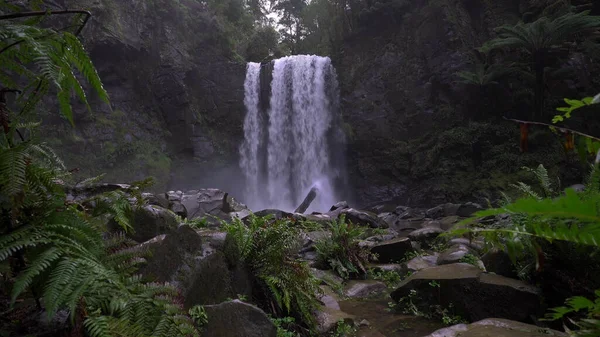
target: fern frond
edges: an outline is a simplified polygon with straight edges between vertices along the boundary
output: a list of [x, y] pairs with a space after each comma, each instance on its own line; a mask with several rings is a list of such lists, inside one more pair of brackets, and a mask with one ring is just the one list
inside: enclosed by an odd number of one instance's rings
[[49, 268], [53, 262], [57, 260], [62, 256], [62, 252], [58, 248], [51, 247], [35, 258], [22, 274], [19, 275], [16, 279], [12, 290], [11, 303], [14, 303], [18, 296], [22, 294], [32, 283], [35, 277]]

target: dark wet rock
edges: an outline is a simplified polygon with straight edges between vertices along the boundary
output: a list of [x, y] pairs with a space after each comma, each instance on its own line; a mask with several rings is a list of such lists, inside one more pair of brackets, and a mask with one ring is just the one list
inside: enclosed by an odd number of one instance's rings
[[377, 215], [382, 220], [386, 222], [390, 227], [394, 226], [395, 222], [398, 220], [398, 216], [396, 214], [388, 212], [383, 213]]
[[310, 231], [312, 232], [308, 232], [304, 233], [303, 237], [304, 237], [303, 247], [305, 247], [304, 251], [306, 251], [306, 247], [307, 248], [314, 249], [314, 244], [319, 241], [325, 240], [331, 238], [331, 232], [327, 231]]
[[422, 228], [423, 221], [421, 220], [398, 220], [394, 222], [394, 223], [390, 228], [401, 234], [406, 236], [407, 235], [411, 232], [418, 229]]
[[337, 326], [340, 321], [342, 321], [346, 324], [353, 326], [355, 321], [355, 316], [346, 313], [332, 308], [323, 307], [316, 313], [317, 327], [317, 331], [322, 334], [328, 333], [334, 330]]
[[360, 281], [354, 280], [348, 282], [345, 287], [344, 292], [347, 297], [354, 298], [363, 298], [378, 294], [388, 289], [385, 283], [373, 280], [368, 280]]
[[424, 227], [414, 231], [407, 236], [412, 240], [421, 244], [427, 247], [432, 242], [441, 234], [445, 231], [438, 227]]
[[345, 201], [341, 201], [337, 203], [330, 208], [330, 211], [335, 211], [337, 210], [349, 208], [348, 203]]
[[[293, 218], [295, 214], [275, 209], [266, 209], [264, 210], [258, 211], [253, 213], [254, 216], [259, 217], [263, 217], [270, 216], [272, 220], [279, 220], [285, 218]], [[246, 219], [245, 217], [244, 220]]]
[[439, 205], [437, 206], [429, 209], [424, 213], [427, 217], [435, 219], [439, 219], [448, 216], [452, 216], [457, 214], [457, 210], [459, 209], [460, 205], [456, 204], [448, 203], [446, 204]]
[[376, 214], [370, 212], [357, 210], [352, 208], [342, 210], [341, 214], [345, 215], [346, 220], [354, 224], [374, 228], [387, 228], [389, 227], [387, 223], [379, 218]]
[[454, 215], [455, 216], [448, 216], [443, 218], [439, 220], [440, 226], [443, 230], [449, 230], [458, 222], [460, 218], [458, 216]]
[[186, 208], [182, 203], [178, 202], [174, 202], [170, 207], [171, 211], [172, 211], [179, 216], [185, 219], [188, 217], [188, 213]]
[[458, 244], [452, 246], [441, 252], [437, 262], [440, 265], [456, 263], [460, 261], [465, 255], [472, 253], [471, 249], [467, 246], [462, 244]]
[[548, 336], [563, 337], [569, 336], [565, 333], [529, 324], [498, 318], [488, 318], [469, 324], [460, 324], [438, 330], [425, 337], [514, 337], [546, 337]]
[[[484, 273], [478, 268], [468, 264], [458, 263], [429, 268], [418, 271], [402, 282], [399, 286], [391, 295], [394, 300], [398, 301], [409, 294], [411, 290], [416, 290], [419, 298], [412, 301], [423, 309], [433, 304], [438, 304], [446, 307], [451, 304], [461, 316], [471, 321], [475, 321], [490, 317], [497, 317], [520, 321], [529, 321], [532, 315], [540, 314], [540, 290], [519, 280], [507, 278], [499, 275]], [[439, 288], [429, 285], [432, 280], [439, 284]]]
[[398, 235], [396, 232], [390, 231], [388, 233], [371, 236], [365, 239], [367, 241], [373, 242], [377, 242], [377, 243], [391, 240], [395, 239]]
[[236, 300], [215, 305], [208, 305], [204, 306], [207, 316], [208, 323], [203, 327], [202, 337], [209, 337], [236, 336], [243, 337], [277, 337], [277, 329], [267, 315], [256, 306]]
[[407, 238], [399, 238], [380, 243], [372, 246], [371, 248], [371, 252], [377, 255], [377, 261], [380, 263], [389, 263], [398, 262], [404, 259], [405, 255], [409, 252], [415, 251], [411, 244], [411, 241]]
[[406, 269], [409, 271], [413, 272], [428, 268], [433, 267], [437, 265], [438, 256], [436, 255], [430, 255], [426, 256], [418, 256], [412, 259], [406, 263]]
[[142, 275], [146, 278], [155, 282], [172, 282], [189, 278], [190, 269], [190, 265], [198, 256], [202, 256], [202, 238], [196, 231], [187, 225], [183, 225], [173, 232], [167, 235], [159, 236], [142, 244], [150, 249], [152, 256], [147, 259], [147, 263], [141, 270]]
[[481, 260], [485, 266], [488, 272], [492, 272], [506, 277], [516, 278], [518, 276], [510, 258], [506, 252], [497, 249], [493, 249], [488, 252], [482, 256]]
[[150, 251], [152, 255], [140, 271], [146, 280], [158, 282], [170, 282], [178, 286], [185, 300], [186, 307], [191, 307], [197, 304], [215, 304], [220, 303], [239, 294], [243, 294], [248, 296], [252, 294], [252, 287], [250, 275], [241, 265], [232, 264], [224, 253], [228, 251], [226, 244], [226, 233], [214, 231], [206, 231], [198, 232], [186, 225], [179, 227], [176, 231], [166, 235], [162, 235], [143, 243]]
[[166, 196], [166, 194], [158, 194], [146, 193], [142, 193], [142, 197], [146, 200], [147, 200], [148, 204], [158, 206], [165, 208], [169, 208], [169, 202]]
[[387, 264], [373, 264], [369, 265], [369, 268], [375, 271], [379, 271], [392, 272], [402, 273], [405, 269], [403, 265], [401, 264], [396, 264], [391, 263]]
[[332, 217], [328, 214], [311, 214], [305, 215], [295, 214], [293, 215], [296, 220], [300, 219], [314, 222], [322, 224], [326, 224], [330, 223], [336, 219], [335, 217]]
[[95, 184], [87, 186], [78, 186], [66, 188], [67, 198], [68, 201], [72, 201], [80, 203], [86, 199], [105, 193], [117, 191], [127, 192], [131, 189], [131, 185], [125, 184], [101, 183], [103, 184]]
[[464, 204], [459, 207], [456, 213], [456, 215], [460, 216], [461, 217], [469, 217], [475, 213], [476, 212], [483, 210], [483, 207], [481, 205], [474, 203], [470, 202]]
[[251, 273], [245, 269], [243, 265], [236, 265], [232, 266], [227, 256], [221, 250], [216, 250], [201, 259], [197, 264], [184, 285], [184, 295], [186, 307], [191, 307], [198, 304], [217, 304], [241, 294], [251, 298], [252, 290]]
[[200, 219], [205, 218], [210, 224], [215, 225], [219, 223], [219, 220], [231, 220], [234, 216], [242, 218], [250, 214], [250, 210], [244, 205], [240, 203], [230, 196], [225, 192], [218, 189], [202, 189], [185, 192], [181, 197], [181, 204], [186, 207], [188, 219]]
[[441, 228], [441, 225], [440, 221], [434, 220], [427, 220], [423, 222], [422, 222], [421, 226], [424, 228], [429, 227], [437, 228]]
[[323, 305], [326, 308], [337, 310], [341, 310], [339, 302], [341, 300], [338, 294], [332, 291], [330, 287], [325, 285], [321, 285], [320, 287], [322, 291], [318, 299]]
[[345, 281], [331, 270], [320, 270], [315, 268], [311, 268], [311, 274], [316, 278], [320, 280], [321, 280], [323, 285], [340, 285]]
[[169, 202], [179, 202], [182, 200], [183, 196], [183, 192], [181, 191], [170, 191], [166, 193], [166, 197]]
[[[159, 206], [151, 205], [134, 208], [132, 225], [134, 230], [130, 235], [132, 239], [138, 242], [143, 242], [151, 239], [159, 235], [169, 233], [175, 230], [179, 225], [179, 224], [174, 214], [168, 210]], [[118, 229], [119, 227], [114, 221], [110, 226], [114, 229]]]
[[484, 248], [485, 243], [482, 240], [478, 239], [474, 240], [470, 240], [466, 238], [454, 238], [450, 240], [446, 243], [450, 246], [457, 245], [462, 245], [466, 246], [471, 249], [478, 252], [481, 252]]

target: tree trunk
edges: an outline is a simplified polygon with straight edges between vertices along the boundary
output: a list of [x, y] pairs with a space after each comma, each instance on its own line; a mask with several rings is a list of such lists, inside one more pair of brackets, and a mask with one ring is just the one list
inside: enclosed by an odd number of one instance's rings
[[313, 187], [307, 195], [302, 203], [295, 211], [295, 213], [304, 213], [309, 207], [316, 197], [319, 190], [315, 187]]
[[532, 114], [534, 120], [543, 116], [544, 109], [545, 89], [545, 80], [544, 76], [545, 64], [545, 50], [541, 50], [534, 53], [533, 58], [533, 66], [535, 73], [536, 79], [534, 91], [534, 110]]

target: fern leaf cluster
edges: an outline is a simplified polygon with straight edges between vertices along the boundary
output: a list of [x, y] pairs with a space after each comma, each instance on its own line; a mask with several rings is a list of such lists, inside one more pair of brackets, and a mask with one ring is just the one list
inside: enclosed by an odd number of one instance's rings
[[85, 49], [77, 37], [65, 30], [58, 30], [43, 28], [36, 25], [7, 23], [0, 21], [0, 62], [3, 66], [0, 72], [0, 86], [16, 89], [23, 80], [28, 82], [19, 101], [20, 105], [25, 112], [32, 111], [43, 96], [52, 88], [56, 93], [61, 113], [70, 123], [74, 124], [71, 97], [75, 95], [84, 103], [91, 112], [84, 87], [77, 77], [76, 72], [84, 77], [101, 100], [108, 103], [108, 95]]
[[[228, 233], [228, 238], [235, 243], [237, 258], [247, 266], [265, 290], [266, 302], [265, 309], [276, 315], [294, 314], [311, 329], [315, 329], [315, 322], [313, 312], [317, 307], [317, 295], [320, 291], [317, 280], [313, 277], [307, 264], [291, 257], [299, 247], [299, 230], [295, 228], [292, 222], [286, 219], [271, 221], [267, 218], [252, 217], [247, 227], [241, 220], [235, 220], [229, 224], [225, 224], [225, 228]], [[267, 303], [273, 303], [277, 306], [274, 308]]]
[[350, 224], [345, 221], [345, 216], [343, 215], [336, 221], [331, 223], [330, 229], [332, 234], [330, 238], [323, 239], [314, 244], [321, 264], [328, 265], [338, 274], [346, 280], [352, 275], [362, 274], [363, 275], [367, 273], [366, 265], [371, 255], [368, 250], [359, 246], [359, 239], [364, 236], [365, 232], [361, 227]]

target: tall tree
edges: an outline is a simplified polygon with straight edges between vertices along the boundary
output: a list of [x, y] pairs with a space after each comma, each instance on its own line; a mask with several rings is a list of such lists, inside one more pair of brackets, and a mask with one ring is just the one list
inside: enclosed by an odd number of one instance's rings
[[520, 49], [526, 52], [529, 56], [530, 71], [535, 75], [533, 118], [543, 115], [545, 94], [545, 71], [549, 64], [552, 54], [556, 52], [559, 47], [570, 41], [577, 35], [584, 36], [596, 31], [600, 28], [600, 16], [589, 16], [589, 10], [578, 13], [568, 13], [553, 19], [548, 17], [542, 17], [531, 23], [520, 23], [514, 26], [503, 26], [498, 28], [499, 37], [487, 43], [481, 48], [485, 51], [496, 49]]
[[278, 24], [285, 28], [280, 29], [280, 33], [282, 36], [283, 43], [288, 45], [292, 54], [296, 53], [298, 51], [298, 47], [305, 33], [302, 17], [303, 12], [308, 5], [307, 0], [271, 0], [272, 10], [274, 10], [280, 17]]

